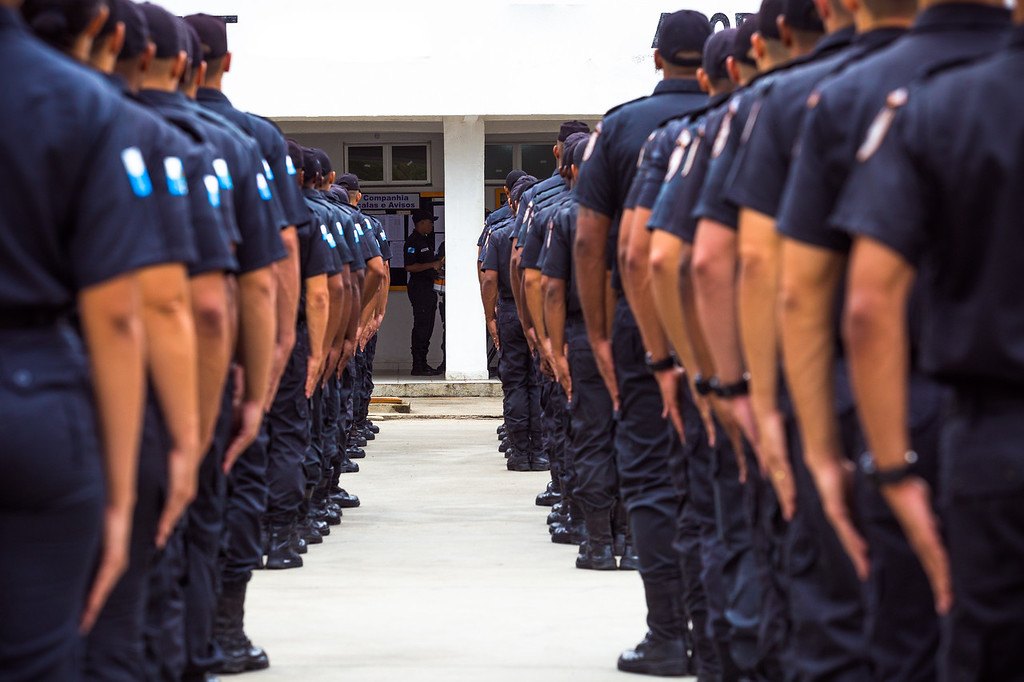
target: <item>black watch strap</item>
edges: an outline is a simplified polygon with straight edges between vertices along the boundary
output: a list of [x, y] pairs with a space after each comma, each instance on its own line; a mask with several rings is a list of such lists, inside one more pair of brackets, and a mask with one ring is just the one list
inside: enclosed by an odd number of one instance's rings
[[711, 380], [711, 388], [713, 393], [720, 398], [727, 399], [749, 395], [749, 384], [750, 376], [746, 372], [739, 381], [732, 384], [723, 385], [717, 377]]
[[713, 391], [712, 381], [706, 378], [702, 374], [697, 374], [694, 378], [694, 384], [697, 394], [701, 396], [709, 396]]
[[914, 451], [908, 451], [904, 456], [904, 464], [895, 468], [879, 470], [874, 459], [870, 457], [866, 458], [864, 466], [865, 472], [870, 481], [879, 489], [900, 483], [909, 478], [917, 475], [917, 464], [920, 456]]
[[677, 362], [674, 355], [670, 354], [663, 359], [655, 362], [650, 353], [647, 353], [645, 359], [648, 370], [653, 373], [669, 370], [677, 366]]

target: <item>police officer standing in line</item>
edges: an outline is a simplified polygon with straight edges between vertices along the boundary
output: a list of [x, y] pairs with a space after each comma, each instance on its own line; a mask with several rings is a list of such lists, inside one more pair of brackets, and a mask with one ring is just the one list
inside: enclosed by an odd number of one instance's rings
[[[747, 18], [739, 29], [728, 29], [715, 34], [705, 46], [704, 65], [698, 76], [711, 96], [707, 110], [691, 117], [675, 139], [664, 180], [645, 227], [651, 230], [649, 259], [653, 305], [661, 328], [686, 370], [695, 399], [714, 402], [707, 378], [715, 374], [707, 343], [697, 321], [690, 267], [696, 219], [691, 214], [707, 173], [713, 145], [728, 114], [734, 85], [744, 86], [756, 75], [752, 41], [759, 25], [758, 14]], [[700, 438], [689, 460], [690, 488], [695, 499], [704, 494], [694, 489], [697, 485], [714, 492], [713, 534], [709, 537], [705, 528], [700, 537], [704, 579], [708, 600], [709, 622], [722, 664], [722, 680], [731, 680], [746, 675], [760, 680], [781, 677], [776, 642], [784, 640], [785, 633], [771, 617], [768, 610], [786, 607], [780, 600], [768, 600], [763, 578], [772, 572], [768, 563], [759, 572], [753, 549], [751, 526], [759, 524], [758, 504], [745, 504], [741, 472], [746, 466], [742, 435], [728, 432], [717, 417], [705, 436]], [[710, 458], [699, 456], [704, 442], [711, 447]], [[666, 395], [666, 404], [673, 404], [672, 395]]]
[[[102, 3], [80, 3], [73, 15], [65, 4], [55, 3], [28, 9], [33, 28], [72, 58], [61, 57], [30, 36], [12, 1], [0, 6], [1, 58], [11, 69], [6, 75], [7, 91], [18, 107], [5, 107], [2, 145], [8, 158], [3, 170], [6, 192], [0, 225], [5, 243], [0, 300], [4, 373], [0, 398], [4, 413], [4, 507], [0, 531], [6, 546], [19, 548], [0, 564], [4, 611], [0, 668], [13, 679], [78, 679], [80, 634], [93, 628], [107, 597], [129, 563], [140, 427], [143, 419], [146, 343], [142, 331], [141, 288], [135, 271], [160, 262], [175, 262], [164, 249], [154, 185], [141, 149], [151, 145], [123, 100], [99, 77], [71, 60], [85, 62], [109, 14]], [[81, 177], [56, 195], [46, 189], [52, 178]], [[66, 414], [72, 421], [55, 429], [54, 414]], [[77, 313], [77, 330], [68, 320]]]
[[[1024, 181], [1022, 97], [1019, 90], [1004, 87], [1024, 76], [1024, 28], [1017, 26], [997, 54], [967, 66], [938, 66], [911, 87], [893, 90], [862, 140], [855, 167], [830, 222], [852, 237], [844, 327], [853, 384], [872, 459], [872, 479], [893, 510], [928, 574], [937, 611], [945, 616], [938, 668], [940, 680], [1024, 680], [1024, 658], [1019, 643], [1024, 633], [1024, 592], [1018, 579], [1024, 569], [1024, 519], [1020, 504], [1024, 467], [1021, 450], [1022, 368], [1018, 274], [1021, 267], [1019, 204]], [[911, 436], [908, 403], [912, 337], [908, 334], [907, 307], [917, 277], [921, 280], [923, 334], [917, 359], [925, 372], [953, 390], [954, 406], [943, 426], [939, 483], [942, 532]], [[827, 502], [841, 506], [845, 501], [829, 492]]]
[[[707, 104], [695, 77], [705, 41], [711, 34], [711, 25], [702, 14], [686, 10], [667, 16], [660, 27], [655, 62], [665, 75], [652, 96], [624, 104], [608, 113], [590, 142], [577, 187], [579, 207], [575, 248], [576, 277], [585, 321], [595, 358], [620, 419], [616, 438], [622, 487], [633, 530], [648, 607], [649, 635], [633, 650], [625, 652], [619, 659], [620, 670], [653, 674], [684, 674], [692, 668], [685, 642], [687, 635], [681, 558], [673, 545], [676, 534], [679, 495], [670, 472], [671, 459], [682, 456], [678, 433], [662, 416], [663, 410], [658, 385], [651, 373], [673, 362], [671, 356], [645, 357], [640, 335], [626, 299], [619, 296], [614, 323], [614, 346], [608, 335], [605, 295], [608, 285], [608, 263], [612, 262], [612, 287], [621, 292], [618, 259], [615, 255], [618, 222], [629, 219], [622, 210], [645, 138], [661, 122]], [[715, 668], [715, 651], [695, 651], [700, 670]], [[694, 619], [694, 631], [702, 635], [705, 624], [696, 614], [687, 614]], [[691, 581], [686, 591], [694, 596], [697, 586]]]
[[[850, 238], [827, 225], [842, 188], [856, 162], [857, 151], [889, 92], [939, 64], [993, 52], [1010, 24], [1009, 13], [1002, 8], [971, 2], [928, 7], [914, 20], [915, 3], [867, 3], [858, 11], [870, 13], [875, 20], [900, 18], [904, 26], [914, 22], [911, 31], [888, 46], [869, 52], [834, 78], [824, 82], [813, 96], [779, 212], [777, 228], [782, 236], [780, 298], [785, 304], [780, 320], [787, 379], [800, 423], [806, 461], [823, 500], [834, 499], [833, 487], [850, 479], [845, 461], [861, 458], [862, 442], [851, 451], [845, 439], [838, 438], [840, 421], [853, 409], [846, 358], [831, 351], [837, 344], [837, 299], [850, 247]], [[827, 504], [823, 507], [869, 588], [868, 649], [873, 669], [883, 679], [912, 679], [918, 675], [935, 675], [939, 625], [925, 574], [880, 494], [873, 489], [868, 468], [861, 466], [857, 494], [859, 526], [871, 547], [870, 568], [859, 548], [863, 547], [841, 505]], [[938, 487], [939, 431], [942, 417], [948, 407], [944, 391], [915, 367], [911, 371], [909, 399], [913, 449], [919, 456], [917, 471], [936, 491]], [[922, 343], [920, 293], [913, 296], [908, 319], [912, 355], [917, 355]], [[824, 400], [822, 387], [835, 381], [844, 402]]]
[[[509, 218], [502, 226], [492, 231], [484, 248], [484, 259], [482, 265], [482, 287], [484, 294], [485, 317], [489, 329], [496, 328], [501, 355], [499, 367], [506, 406], [506, 420], [511, 446], [507, 451], [507, 469], [514, 471], [529, 471], [531, 454], [539, 444], [533, 444], [531, 436], [534, 422], [539, 423], [540, 414], [539, 397], [533, 369], [533, 360], [528, 341], [515, 309], [512, 279], [511, 261], [513, 248], [511, 236], [516, 224]], [[518, 210], [527, 189], [537, 182], [535, 177], [526, 175], [519, 178], [511, 191], [510, 200], [513, 210]]]
[[437, 296], [433, 286], [434, 276], [441, 266], [441, 262], [436, 258], [433, 235], [434, 223], [437, 218], [428, 211], [417, 209], [412, 212], [413, 231], [408, 237], [405, 244], [405, 268], [408, 277], [407, 289], [413, 312], [413, 326], [411, 334], [411, 349], [413, 361], [412, 376], [437, 376], [440, 372], [427, 364], [430, 341], [433, 334], [437, 303]]

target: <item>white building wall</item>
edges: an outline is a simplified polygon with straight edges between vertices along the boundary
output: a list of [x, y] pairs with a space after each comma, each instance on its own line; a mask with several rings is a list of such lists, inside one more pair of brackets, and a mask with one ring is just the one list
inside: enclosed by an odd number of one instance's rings
[[163, 5], [180, 15], [198, 12], [238, 16], [240, 22], [229, 27], [229, 47], [235, 55], [233, 69], [224, 86], [239, 106], [272, 117], [352, 117], [472, 115], [531, 115], [582, 112], [596, 115], [619, 103], [648, 93], [657, 81], [651, 49], [660, 14], [685, 8], [698, 9], [710, 16], [720, 12], [734, 24], [736, 13], [757, 11], [758, 0], [695, 0], [688, 2], [595, 0], [568, 2], [529, 0], [385, 0], [375, 3], [326, 2], [319, 0], [164, 0]]

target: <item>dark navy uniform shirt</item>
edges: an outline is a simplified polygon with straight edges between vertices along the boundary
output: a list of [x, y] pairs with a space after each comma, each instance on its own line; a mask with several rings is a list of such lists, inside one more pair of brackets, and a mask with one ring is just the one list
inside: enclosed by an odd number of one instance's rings
[[520, 266], [525, 269], [541, 270], [544, 247], [547, 241], [548, 229], [556, 213], [563, 208], [567, 201], [574, 201], [574, 193], [570, 191], [561, 191], [550, 201], [546, 202], [538, 208], [535, 204], [534, 210], [531, 215], [525, 241], [522, 249]]
[[197, 94], [197, 102], [225, 117], [256, 140], [262, 156], [265, 175], [272, 185], [275, 202], [279, 208], [285, 225], [295, 225], [304, 218], [304, 204], [295, 177], [295, 167], [290, 165], [286, 142], [283, 136], [273, 124], [256, 115], [238, 110], [222, 92], [208, 88], [199, 88]]
[[391, 246], [382, 223], [377, 217], [363, 214], [367, 222], [367, 231], [372, 233], [377, 244], [380, 255], [384, 261], [390, 261], [392, 257]]
[[183, 159], [186, 170], [190, 216], [198, 256], [189, 269], [192, 276], [208, 272], [237, 270], [238, 264], [232, 249], [237, 242], [237, 226], [234, 215], [225, 213], [224, 201], [230, 202], [228, 207], [232, 212], [234, 208], [229, 191], [222, 192], [214, 167], [214, 160], [219, 157], [219, 152], [210, 142], [204, 131], [206, 124], [192, 115], [186, 115], [188, 109], [174, 104], [185, 100], [183, 94], [144, 90], [137, 94], [138, 101], [181, 131], [190, 150]]
[[508, 221], [503, 225], [493, 230], [485, 247], [485, 256], [481, 270], [486, 271], [496, 271], [498, 275], [498, 299], [508, 303], [515, 300], [511, 286], [510, 267], [512, 248], [511, 233], [515, 228], [515, 221]]
[[510, 206], [506, 203], [496, 210], [487, 216], [480, 236], [477, 243], [477, 247], [483, 248], [487, 238], [493, 229], [494, 225], [510, 217], [514, 217]]
[[530, 219], [534, 213], [542, 208], [568, 189], [564, 179], [556, 173], [549, 178], [537, 183], [524, 194], [520, 202], [520, 209], [516, 217], [516, 225], [511, 237], [517, 240], [517, 248], [523, 248], [532, 223]]
[[320, 239], [328, 248], [329, 268], [326, 273], [331, 277], [342, 272], [345, 264], [351, 264], [352, 256], [345, 241], [344, 234], [339, 234], [337, 229], [333, 227], [332, 215], [326, 206], [319, 199], [319, 193], [315, 190], [306, 188], [301, 190], [308, 209], [312, 217], [311, 235], [319, 235]]
[[542, 274], [548, 277], [563, 280], [567, 283], [566, 318], [576, 317], [583, 314], [573, 271], [573, 246], [575, 239], [578, 204], [574, 201], [570, 201], [557, 212], [549, 226]]
[[705, 106], [708, 100], [695, 79], [668, 79], [660, 82], [651, 96], [627, 103], [609, 112], [592, 135], [584, 156], [584, 163], [580, 171], [576, 190], [579, 204], [611, 218], [612, 228], [609, 237], [609, 263], [617, 276], [617, 260], [614, 256], [618, 235], [618, 224], [636, 169], [640, 151], [646, 139], [658, 124], [674, 116], [680, 116]]
[[361, 211], [356, 207], [338, 202], [340, 208], [351, 220], [353, 228], [357, 236], [364, 262], [379, 257], [383, 258], [379, 245], [378, 236], [372, 225]]
[[726, 185], [725, 199], [737, 206], [746, 207], [770, 217], [776, 216], [788, 175], [793, 152], [810, 96], [821, 81], [839, 71], [865, 49], [890, 43], [903, 33], [902, 29], [885, 29], [868, 33], [855, 40], [851, 28], [825, 36], [811, 56], [811, 61], [787, 71], [760, 89], [760, 99], [755, 102], [749, 121], [749, 135], [745, 135]]
[[829, 228], [827, 222], [856, 159], [857, 151], [878, 111], [883, 107], [888, 93], [941, 63], [988, 54], [999, 47], [1001, 35], [1010, 27], [1010, 15], [1007, 10], [979, 5], [959, 4], [941, 4], [926, 9], [917, 20], [910, 32], [889, 46], [865, 57], [822, 86], [807, 117], [778, 217], [777, 229], [787, 237], [822, 248], [844, 253], [849, 252], [850, 240], [847, 234]]
[[629, 102], [609, 112], [592, 135], [579, 176], [577, 195], [580, 204], [614, 219], [620, 214], [636, 170], [639, 153], [649, 134], [661, 123], [672, 116], [680, 116], [706, 105], [707, 99], [696, 80], [687, 79], [668, 79], [659, 83], [652, 96]]
[[709, 104], [712, 108], [677, 134], [664, 181], [653, 206], [648, 228], [661, 230], [671, 233], [688, 243], [693, 244], [697, 221], [693, 213], [706, 177], [711, 156], [711, 148], [719, 133], [723, 121], [728, 111], [729, 95], [721, 95], [711, 98]]
[[854, 169], [832, 221], [841, 230], [878, 241], [920, 269], [920, 277], [925, 278], [924, 329], [920, 361], [924, 370], [953, 385], [1002, 385], [1024, 392], [1024, 302], [1020, 285], [1024, 264], [1024, 231], [1021, 226], [1021, 198], [1024, 194], [1024, 116], [1024, 89], [1006, 86], [1024, 79], [1024, 31], [1015, 28], [1011, 47], [976, 65], [937, 74], [921, 86], [893, 92], [861, 150], [862, 163]]
[[[124, 103], [98, 75], [54, 52], [28, 33], [21, 19], [10, 9], [0, 7], [0, 58], [5, 106], [0, 107], [0, 203], [0, 317], [18, 312], [61, 314], [74, 308], [78, 292], [150, 263], [161, 245], [153, 228], [156, 212], [153, 182], [133, 132]], [[62, 192], [52, 192], [54, 178], [68, 179]]]
[[[433, 263], [435, 259], [434, 234], [424, 235], [414, 230], [406, 239], [404, 261], [406, 265], [426, 264]], [[435, 271], [430, 268], [421, 272], [407, 273], [409, 287], [429, 288], [433, 287]]]
[[214, 168], [223, 190], [233, 190], [236, 222], [241, 238], [236, 254], [240, 274], [251, 272], [268, 266], [288, 256], [280, 236], [282, 222], [273, 204], [273, 197], [258, 148], [254, 140], [231, 122], [213, 111], [185, 98], [179, 102], [179, 106], [190, 108], [194, 115], [210, 124], [207, 130], [213, 144], [224, 156], [214, 161]]
[[296, 235], [298, 240], [300, 268], [302, 283], [298, 314], [298, 321], [306, 321], [306, 290], [305, 281], [320, 275], [333, 275], [338, 273], [337, 262], [333, 250], [326, 237], [326, 229], [316, 212], [303, 201], [307, 218], [296, 225]]

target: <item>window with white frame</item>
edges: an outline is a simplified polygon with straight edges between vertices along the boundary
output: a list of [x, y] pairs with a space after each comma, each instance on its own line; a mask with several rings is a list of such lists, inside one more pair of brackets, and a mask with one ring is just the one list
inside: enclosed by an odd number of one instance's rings
[[427, 185], [431, 183], [430, 162], [430, 143], [395, 143], [370, 145], [352, 144], [345, 147], [347, 172], [353, 173], [359, 177], [361, 185]]
[[495, 143], [485, 145], [485, 180], [489, 183], [504, 182], [509, 172], [513, 169], [518, 168], [540, 179], [550, 177], [556, 168], [557, 163], [552, 152], [553, 145], [549, 143], [526, 143], [504, 144]]

